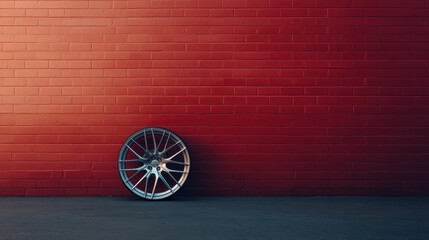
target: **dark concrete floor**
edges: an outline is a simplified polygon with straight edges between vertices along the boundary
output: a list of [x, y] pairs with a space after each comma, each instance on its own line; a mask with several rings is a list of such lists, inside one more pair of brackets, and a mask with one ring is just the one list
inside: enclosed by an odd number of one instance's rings
[[110, 239], [235, 239], [239, 240], [246, 239], [304, 240], [371, 239], [401, 240], [406, 239], [429, 240], [429, 198], [425, 197], [215, 197], [175, 198], [171, 200], [154, 202], [125, 197], [111, 197], [35, 198], [5, 197], [0, 199], [0, 240], [17, 240], [26, 239], [39, 240], [59, 239], [63, 240]]

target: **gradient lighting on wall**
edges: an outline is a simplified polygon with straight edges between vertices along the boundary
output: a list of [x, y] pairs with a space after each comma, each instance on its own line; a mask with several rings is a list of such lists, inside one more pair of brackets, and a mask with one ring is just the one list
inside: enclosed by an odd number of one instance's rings
[[118, 176], [116, 159], [121, 144], [131, 133], [149, 125], [167, 127], [184, 138], [192, 154], [192, 172], [182, 193], [212, 195], [429, 194], [429, 89], [429, 57], [428, 0], [395, 1], [337, 0], [257, 0], [199, 1], [195, 0], [125, 1], [102, 0], [80, 1], [8, 1], [0, 1], [0, 195], [128, 195]]

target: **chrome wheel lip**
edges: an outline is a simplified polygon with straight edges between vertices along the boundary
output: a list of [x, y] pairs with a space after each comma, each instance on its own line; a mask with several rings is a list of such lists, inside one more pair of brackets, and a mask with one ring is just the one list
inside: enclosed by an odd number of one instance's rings
[[[120, 149], [118, 156], [118, 172], [123, 183], [129, 191], [130, 191], [135, 195], [144, 199], [153, 200], [159, 200], [169, 197], [178, 191], [184, 184], [189, 174], [190, 168], [190, 155], [187, 146], [181, 138], [171, 131], [165, 128], [159, 127], [147, 127], [137, 131], [128, 137]], [[125, 162], [130, 160], [125, 160], [128, 151], [132, 151], [137, 158], [136, 161], [143, 165], [138, 168], [138, 172], [142, 172], [144, 176], [134, 185], [129, 180], [131, 179], [123, 168]], [[146, 152], [144, 157], [139, 155], [131, 149], [128, 145], [131, 142], [138, 144], [134, 139], [139, 136], [146, 134], [149, 130], [152, 135], [155, 146], [152, 152], [150, 149]], [[170, 148], [169, 146], [166, 151], [167, 142], [163, 150], [164, 151], [159, 151], [159, 145], [157, 149], [154, 133], [158, 133], [162, 132], [163, 136], [167, 133], [169, 138], [174, 140], [173, 146], [177, 145], [182, 149], [173, 155], [174, 156], [164, 157]], [[183, 163], [184, 169], [179, 179], [175, 179], [172, 175], [176, 170], [168, 169], [167, 163], [172, 162], [179, 163], [179, 162], [172, 160], [177, 154], [183, 154]], [[146, 184], [148, 183], [148, 179], [154, 177], [155, 184], [153, 188], [154, 192], [144, 191], [147, 185], [143, 189], [136, 186], [146, 177]], [[172, 177], [176, 183], [174, 186], [169, 186], [165, 179], [165, 175], [163, 176], [162, 172], [166, 172]], [[157, 184], [163, 184], [167, 187], [167, 191], [157, 192], [155, 191]], [[162, 137], [159, 144], [160, 146], [162, 142]]]

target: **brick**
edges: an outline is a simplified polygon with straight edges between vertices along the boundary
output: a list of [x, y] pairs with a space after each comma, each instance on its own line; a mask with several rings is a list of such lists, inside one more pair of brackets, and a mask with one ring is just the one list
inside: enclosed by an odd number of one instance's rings
[[39, 88], [39, 94], [42, 95], [61, 95], [61, 88], [52, 87], [48, 88], [43, 87]]
[[12, 87], [4, 87], [0, 89], [0, 93], [2, 96], [9, 95], [13, 95], [14, 93], [14, 88]]
[[298, 105], [311, 105], [316, 104], [316, 97], [293, 97], [293, 104]]
[[38, 73], [38, 71], [37, 70], [29, 69], [16, 69], [15, 72], [15, 76], [18, 77], [37, 77]]
[[48, 9], [48, 16], [53, 17], [61, 17], [65, 16], [65, 10], [63, 9]]
[[11, 172], [11, 176], [12, 178], [23, 179], [35, 179], [33, 178], [42, 179], [49, 179], [51, 175], [51, 172], [49, 171], [13, 171]]
[[26, 44], [24, 43], [4, 43], [3, 46], [3, 50], [8, 51], [22, 51], [26, 50]]
[[29, 61], [25, 61], [25, 68], [48, 68], [49, 66], [49, 62], [45, 61], [33, 60], [27, 60]]
[[26, 9], [25, 14], [28, 17], [40, 17], [47, 16], [49, 12], [48, 9]]
[[3, 96], [2, 99], [2, 103], [7, 104], [24, 104], [26, 102], [27, 98], [28, 97], [20, 96]]
[[64, 105], [62, 106], [61, 106], [60, 110], [55, 110], [60, 112], [63, 113], [82, 113], [83, 111], [83, 107], [81, 106], [77, 106], [69, 105], [71, 106]]

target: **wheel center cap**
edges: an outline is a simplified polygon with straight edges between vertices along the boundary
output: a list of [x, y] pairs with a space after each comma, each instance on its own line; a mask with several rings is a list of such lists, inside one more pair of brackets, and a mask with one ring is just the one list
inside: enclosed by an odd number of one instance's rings
[[154, 167], [158, 167], [159, 165], [159, 161], [157, 160], [152, 160], [150, 163], [151, 166]]

